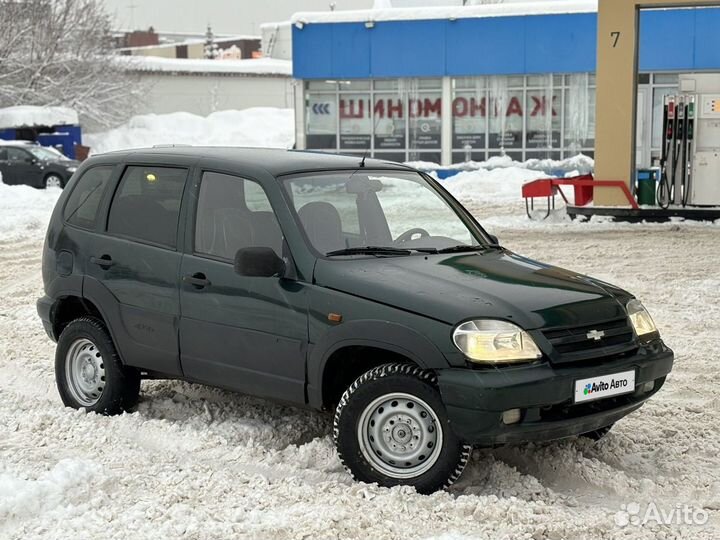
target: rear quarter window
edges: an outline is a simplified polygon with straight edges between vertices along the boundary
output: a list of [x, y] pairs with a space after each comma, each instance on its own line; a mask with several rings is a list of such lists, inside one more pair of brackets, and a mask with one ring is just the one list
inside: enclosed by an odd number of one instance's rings
[[94, 229], [97, 223], [99, 207], [108, 182], [112, 174], [114, 167], [113, 165], [93, 167], [84, 172], [75, 184], [72, 192], [69, 197], [64, 209], [64, 218], [67, 223], [86, 229]]

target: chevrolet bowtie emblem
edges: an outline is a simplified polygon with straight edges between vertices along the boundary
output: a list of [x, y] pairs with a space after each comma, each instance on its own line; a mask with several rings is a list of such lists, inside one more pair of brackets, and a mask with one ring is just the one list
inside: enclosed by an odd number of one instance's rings
[[604, 331], [592, 330], [585, 335], [589, 339], [599, 341], [602, 337], [606, 336]]

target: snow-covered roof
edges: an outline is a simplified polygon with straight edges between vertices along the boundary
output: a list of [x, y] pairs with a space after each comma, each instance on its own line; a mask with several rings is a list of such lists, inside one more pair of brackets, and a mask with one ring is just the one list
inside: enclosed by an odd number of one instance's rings
[[558, 1], [539, 0], [521, 2], [478, 5], [472, 6], [446, 6], [419, 8], [393, 8], [358, 10], [315, 12], [301, 12], [294, 14], [291, 23], [328, 23], [351, 22], [450, 19], [553, 14], [580, 13], [589, 13], [596, 12], [598, 0], [570, 0]]
[[259, 27], [262, 31], [266, 29], [272, 29], [289, 26], [292, 24], [290, 20], [286, 20], [288, 21], [267, 22], [259, 24]]
[[[183, 42], [191, 40], [205, 41], [206, 32], [194, 32], [172, 31], [159, 30], [155, 29], [155, 33], [162, 39], [175, 39], [177, 44], [183, 44]], [[232, 39], [245, 40], [260, 39], [259, 35], [254, 34], [214, 33], [215, 40], [225, 40]], [[114, 36], [119, 37], [129, 34], [139, 31], [137, 28], [116, 28], [110, 33]]]
[[14, 146], [19, 145], [38, 145], [35, 142], [26, 140], [18, 139], [20, 140], [4, 140], [0, 139], [0, 146], [6, 145], [10, 145]]
[[[174, 47], [185, 45], [205, 44], [206, 37], [194, 37], [176, 41], [171, 39], [165, 40], [164, 36], [160, 36], [160, 42], [157, 44], [138, 46], [121, 47], [116, 50], [121, 51], [149, 50]], [[223, 44], [227, 42], [244, 41], [256, 41], [261, 40], [261, 36], [251, 35], [239, 35], [223, 37], [214, 36], [215, 43], [219, 44]]]
[[78, 115], [74, 110], [66, 107], [15, 106], [0, 109], [0, 128], [13, 128], [39, 126], [72, 125], [79, 123]]
[[141, 71], [187, 73], [220, 73], [252, 75], [273, 75], [292, 76], [292, 61], [270, 58], [231, 60], [207, 59], [179, 59], [137, 55], [139, 56], [117, 56], [118, 60], [124, 63], [128, 69]]

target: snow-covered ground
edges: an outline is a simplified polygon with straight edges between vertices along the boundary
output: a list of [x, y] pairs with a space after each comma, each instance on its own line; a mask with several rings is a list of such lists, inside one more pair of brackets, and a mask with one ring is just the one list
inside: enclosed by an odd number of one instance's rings
[[[715, 396], [720, 350], [720, 246], [717, 225], [668, 224], [654, 226], [564, 222], [559, 216], [544, 224], [526, 220], [519, 199], [519, 185], [535, 172], [518, 169], [495, 169], [466, 172], [445, 183], [508, 247], [529, 256], [588, 273], [628, 288], [644, 300], [677, 356], [676, 366], [663, 390], [644, 407], [619, 423], [606, 439], [596, 444], [580, 439], [476, 451], [463, 477], [451, 490], [424, 497], [404, 488], [385, 489], [353, 482], [339, 462], [331, 440], [329, 416], [201, 386], [179, 382], [144, 382], [138, 412], [110, 418], [64, 409], [54, 386], [53, 362], [54, 344], [46, 337], [35, 312], [35, 300], [41, 293], [40, 257], [45, 224], [58, 192], [0, 185], [0, 419], [0, 539], [61, 538], [219, 538], [378, 538], [506, 539], [716, 538], [720, 537], [720, 400]], [[643, 511], [650, 502], [666, 513], [685, 505], [711, 514], [706, 525], [627, 525], [628, 514], [619, 513], [637, 503]]]

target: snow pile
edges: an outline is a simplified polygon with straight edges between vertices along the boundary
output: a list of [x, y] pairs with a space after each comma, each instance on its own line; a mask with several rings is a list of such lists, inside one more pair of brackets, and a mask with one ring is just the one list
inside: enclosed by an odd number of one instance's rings
[[51, 188], [40, 190], [26, 185], [10, 186], [3, 183], [0, 175], [0, 237], [4, 240], [44, 236], [48, 221], [57, 200], [61, 192], [60, 188]]
[[499, 168], [515, 168], [541, 171], [554, 176], [568, 176], [593, 173], [595, 160], [583, 154], [578, 154], [562, 160], [542, 159], [530, 159], [524, 162], [514, 161], [510, 156], [494, 156], [485, 161], [473, 161], [458, 163], [448, 166], [444, 166], [431, 162], [416, 161], [406, 163], [411, 166], [429, 172], [442, 169], [469, 171], [474, 170], [487, 170]]
[[270, 58], [232, 60], [204, 59], [188, 59], [168, 58], [152, 56], [118, 56], [117, 61], [122, 63], [124, 67], [130, 70], [147, 71], [155, 71], [181, 73], [232, 73], [248, 75], [275, 75], [292, 76], [292, 61]]
[[85, 143], [91, 147], [93, 153], [99, 153], [136, 148], [143, 148], [164, 144], [186, 144], [204, 146], [237, 146], [290, 148], [294, 143], [294, 114], [292, 109], [284, 109], [259, 107], [242, 110], [228, 110], [216, 112], [204, 117], [184, 112], [142, 115], [131, 118], [126, 124], [106, 132], [85, 135]]
[[[427, 162], [410, 162], [409, 165], [432, 174], [440, 168], [460, 170], [460, 172], [441, 181], [442, 185], [473, 212], [482, 217], [486, 224], [489, 217], [494, 225], [522, 228], [541, 226], [537, 223], [527, 220], [522, 195], [522, 187], [525, 183], [543, 178], [570, 176], [592, 173], [595, 161], [587, 156], [579, 154], [563, 160], [533, 159], [523, 162], [513, 161], [509, 156], [496, 156], [482, 162], [468, 162], [447, 167]], [[550, 222], [543, 222], [546, 226], [550, 223], [571, 222], [563, 210], [559, 210]], [[573, 188], [562, 188], [571, 203], [574, 199]], [[538, 204], [540, 208], [546, 202], [542, 199]], [[558, 196], [558, 205], [562, 206], [562, 199]]]
[[94, 463], [73, 459], [64, 459], [57, 463], [51, 470], [41, 474], [37, 479], [19, 478], [12, 474], [0, 472], [0, 521], [22, 518], [30, 518], [60, 505], [65, 505], [75, 491], [87, 492], [92, 479], [99, 471], [99, 467]]
[[458, 199], [462, 201], [471, 201], [477, 204], [488, 203], [500, 204], [508, 202], [517, 202], [521, 197], [521, 189], [523, 184], [536, 179], [549, 177], [547, 175], [532, 169], [517, 167], [502, 167], [504, 168], [481, 169], [473, 171], [463, 171], [442, 181], [442, 185]]
[[38, 126], [73, 125], [79, 123], [78, 116], [74, 110], [66, 107], [59, 107], [19, 106], [0, 109], [0, 129], [7, 128]]

